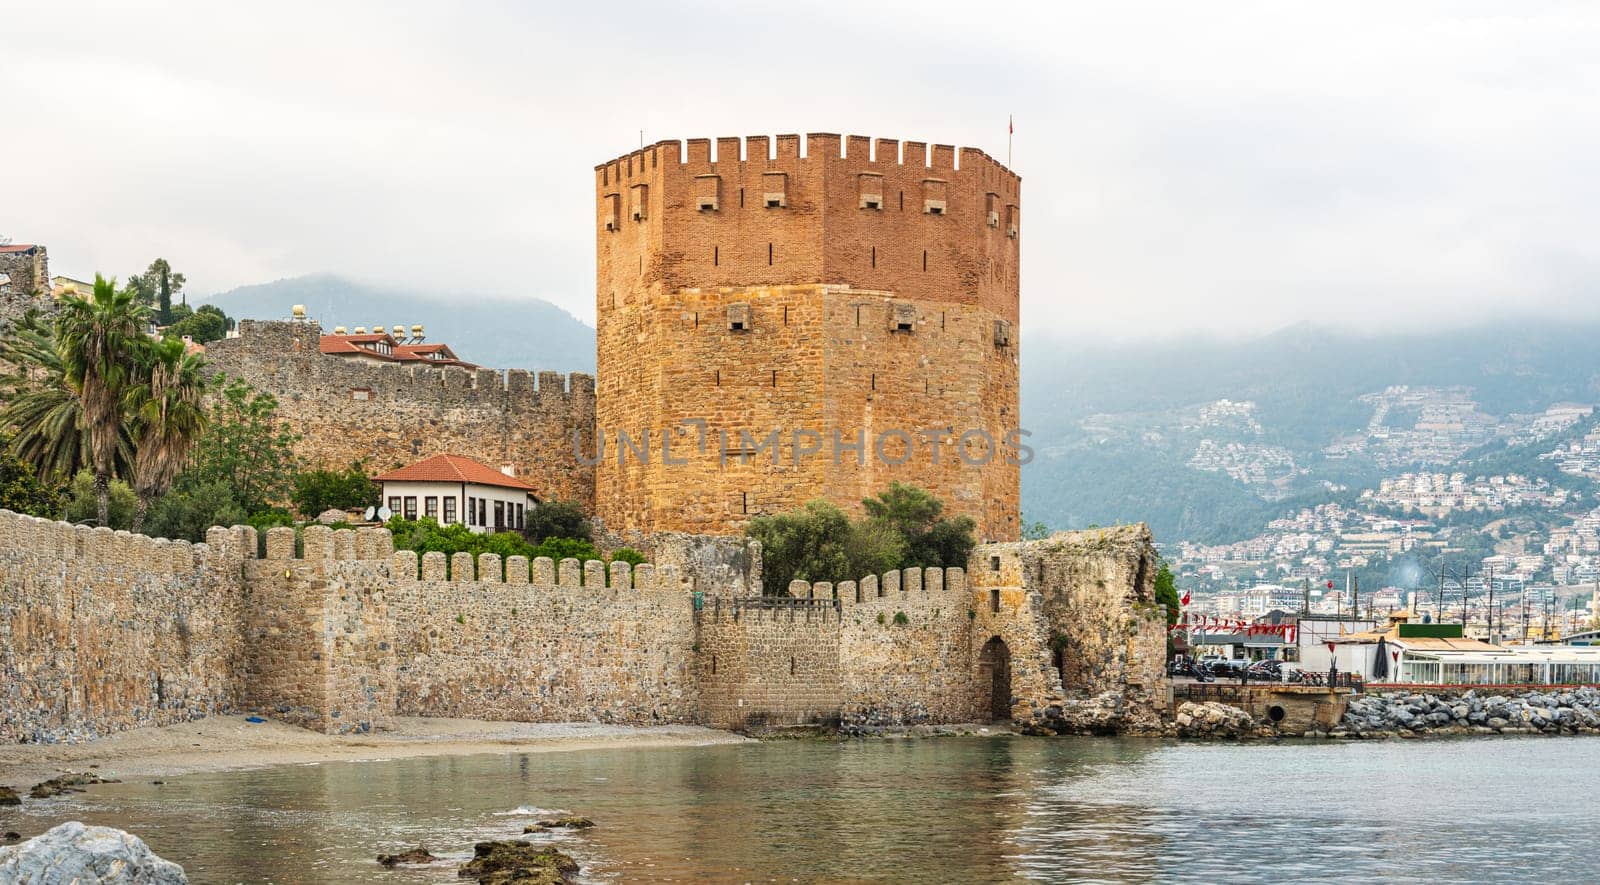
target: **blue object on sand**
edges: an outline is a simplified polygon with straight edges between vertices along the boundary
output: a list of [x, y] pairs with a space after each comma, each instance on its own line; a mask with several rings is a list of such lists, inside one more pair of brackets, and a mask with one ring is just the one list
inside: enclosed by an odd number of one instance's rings
[[244, 720], [249, 723], [256, 724], [264, 723], [266, 721], [264, 718], [257, 716], [249, 716]]

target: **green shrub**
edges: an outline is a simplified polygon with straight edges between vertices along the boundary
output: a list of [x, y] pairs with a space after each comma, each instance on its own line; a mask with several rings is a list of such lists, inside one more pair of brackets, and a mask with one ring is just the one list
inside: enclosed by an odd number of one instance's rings
[[329, 509], [347, 510], [363, 508], [377, 504], [381, 491], [380, 487], [369, 479], [362, 464], [358, 462], [343, 470], [314, 470], [296, 474], [293, 482], [294, 488], [291, 498], [297, 511], [309, 520]]
[[576, 503], [561, 501], [545, 501], [525, 511], [523, 534], [532, 542], [536, 544], [550, 538], [592, 541], [591, 526], [582, 508]]
[[[66, 520], [73, 523], [92, 524], [96, 521], [98, 510], [94, 487], [94, 474], [85, 469], [76, 474], [67, 490]], [[137, 503], [136, 495], [128, 485], [120, 480], [112, 480], [110, 487], [109, 527], [115, 529], [125, 529], [130, 528]]]
[[632, 548], [622, 547], [612, 552], [611, 557], [611, 561], [621, 561], [628, 562], [632, 567], [647, 562], [645, 556]]
[[894, 617], [894, 623], [897, 625], [905, 625], [909, 623], [909, 617], [902, 611], [897, 611]]
[[[450, 556], [459, 552], [470, 553], [475, 559], [482, 553], [497, 553], [503, 560], [512, 556], [524, 556], [531, 560], [543, 556], [558, 562], [568, 557], [583, 562], [594, 560], [606, 562], [606, 557], [588, 540], [572, 538], [546, 538], [536, 545], [531, 544], [516, 532], [474, 533], [462, 524], [441, 526], [432, 518], [409, 520], [396, 517], [388, 523], [397, 550], [414, 550], [420, 555], [430, 552], [439, 552]], [[645, 561], [641, 554], [628, 548], [621, 548], [610, 558], [636, 565]]]
[[918, 487], [896, 482], [876, 497], [862, 500], [866, 518], [852, 520], [837, 506], [822, 500], [811, 501], [799, 510], [751, 519], [745, 533], [762, 543], [764, 594], [783, 596], [792, 580], [841, 582], [906, 567], [964, 567], [976, 542], [974, 521], [968, 517], [944, 518], [942, 501]]

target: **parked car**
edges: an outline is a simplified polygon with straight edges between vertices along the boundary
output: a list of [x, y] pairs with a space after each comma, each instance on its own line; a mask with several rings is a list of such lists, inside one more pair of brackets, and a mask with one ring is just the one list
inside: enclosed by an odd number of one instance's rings
[[1252, 663], [1248, 668], [1249, 679], [1253, 681], [1272, 682], [1280, 682], [1283, 678], [1283, 670], [1281, 662], [1274, 660], [1263, 660]]
[[1211, 674], [1218, 677], [1237, 678], [1241, 670], [1248, 666], [1250, 662], [1244, 659], [1221, 659], [1212, 663], [1208, 669]]

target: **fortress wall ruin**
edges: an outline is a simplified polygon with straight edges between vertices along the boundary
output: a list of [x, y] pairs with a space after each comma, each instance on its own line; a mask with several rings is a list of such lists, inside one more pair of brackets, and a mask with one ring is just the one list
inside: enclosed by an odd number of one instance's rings
[[213, 528], [203, 544], [167, 541], [103, 528], [95, 529], [0, 511], [0, 742], [54, 742], [95, 738], [130, 728], [171, 724], [237, 709], [240, 703], [240, 666], [246, 646], [240, 624], [241, 562], [254, 553], [254, 530]]
[[589, 510], [593, 499], [594, 468], [577, 460], [574, 449], [592, 453], [595, 422], [595, 385], [593, 375], [511, 370], [416, 367], [323, 355], [318, 348], [322, 330], [316, 322], [240, 320], [239, 336], [208, 344], [206, 358], [209, 369], [240, 379], [278, 399], [280, 415], [297, 436], [296, 454], [306, 465], [341, 469], [361, 459], [374, 474], [442, 452], [464, 455], [494, 467], [511, 464], [516, 476], [534, 485], [538, 499], [574, 501]]
[[[904, 569], [849, 582], [797, 584], [786, 599], [750, 596], [751, 580], [729, 578], [736, 564], [759, 562], [759, 553], [663, 541], [678, 557], [658, 565], [396, 552], [387, 529], [269, 529], [260, 559], [253, 528], [213, 528], [205, 545], [174, 542], [0, 513], [0, 742], [61, 741], [247, 709], [330, 734], [358, 733], [390, 727], [397, 716], [440, 716], [525, 721], [701, 722], [732, 729], [839, 722], [867, 727], [1009, 718], [1058, 722], [1071, 699], [1115, 694], [1119, 721], [1146, 727], [1165, 707], [1164, 618], [1153, 602], [1153, 553], [1143, 527], [977, 547], [966, 569]], [[692, 585], [677, 563], [698, 563], [706, 584]]]

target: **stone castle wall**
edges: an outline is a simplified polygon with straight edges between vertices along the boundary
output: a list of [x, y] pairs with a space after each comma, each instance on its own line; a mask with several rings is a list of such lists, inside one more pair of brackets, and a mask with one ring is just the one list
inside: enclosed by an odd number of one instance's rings
[[41, 245], [33, 245], [14, 251], [0, 252], [0, 278], [7, 280], [0, 283], [0, 333], [7, 329], [31, 308], [53, 313], [57, 304], [51, 294], [47, 248]]
[[842, 650], [839, 642], [840, 616], [833, 606], [781, 605], [768, 600], [745, 598], [708, 600], [696, 618], [701, 717], [715, 727], [742, 730], [838, 722], [842, 695]]
[[429, 552], [419, 563], [415, 553], [403, 551], [393, 555], [388, 603], [393, 625], [401, 714], [523, 721], [594, 721], [640, 725], [698, 721], [698, 689], [694, 673], [693, 611], [685, 584], [670, 567], [659, 573], [651, 564], [612, 563], [609, 572], [598, 562], [536, 560], [483, 554], [475, 564], [463, 553], [447, 574], [443, 554]]
[[[1147, 730], [1166, 705], [1162, 611], [1149, 602], [1152, 558], [1144, 529], [977, 547], [967, 569], [908, 569], [841, 583], [796, 584], [787, 599], [753, 597], [751, 579], [733, 580], [728, 549], [664, 538], [660, 550], [701, 570], [698, 587], [674, 565], [587, 562], [395, 552], [387, 529], [272, 528], [259, 558], [253, 529], [212, 529], [205, 545], [189, 545], [0, 513], [0, 692], [5, 704], [0, 741], [63, 740], [245, 708], [331, 734], [388, 728], [396, 716], [440, 716], [527, 721], [702, 722], [735, 729], [843, 721], [860, 727], [1009, 718], [1058, 730]], [[1084, 727], [1062, 711], [1089, 698], [1111, 710]]]
[[307, 526], [302, 537], [303, 552], [297, 556], [295, 530], [279, 527], [266, 532], [266, 558], [244, 562], [247, 591], [242, 619], [249, 644], [243, 668], [247, 702], [254, 709], [307, 728], [333, 734], [364, 732], [391, 727], [396, 705], [395, 629], [387, 607], [392, 583], [385, 567], [393, 550], [387, 529], [333, 530], [326, 526]]
[[320, 325], [310, 322], [240, 320], [239, 336], [207, 345], [208, 367], [244, 381], [278, 398], [280, 415], [300, 438], [295, 453], [307, 464], [341, 469], [360, 459], [376, 473], [444, 452], [465, 455], [497, 468], [510, 463], [518, 477], [535, 485], [540, 500], [567, 500], [591, 507], [595, 470], [575, 457], [574, 433], [583, 452], [592, 451], [595, 405], [592, 375], [511, 370], [411, 367], [324, 355], [319, 352]]
[[[1164, 609], [1155, 602], [1154, 581], [1159, 565], [1148, 526], [1136, 525], [1058, 533], [1046, 540], [980, 546], [973, 556], [972, 583], [1005, 594], [1009, 588], [1024, 587], [1034, 596], [1045, 632], [1043, 639], [1064, 700], [1083, 700], [1115, 694], [1122, 729], [1155, 730], [1159, 711], [1166, 702], [1171, 687], [1165, 670], [1166, 626]], [[1015, 712], [1020, 721], [1043, 713], [1038, 702]], [[1055, 699], [1048, 696], [1043, 706], [1057, 705]]]
[[236, 709], [240, 702], [239, 676], [246, 646], [240, 624], [241, 562], [254, 539], [249, 530], [212, 529], [203, 545], [52, 522], [0, 510], [0, 743], [90, 739], [125, 729], [182, 722]]
[[[598, 465], [596, 509], [611, 527], [647, 531], [736, 532], [751, 516], [788, 510], [820, 496], [850, 508], [895, 480], [915, 481], [943, 497], [953, 512], [972, 515], [985, 538], [1016, 538], [1019, 485], [1017, 430], [1018, 215], [1020, 180], [980, 151], [955, 149], [910, 142], [899, 142], [822, 135], [778, 137], [774, 154], [766, 138], [719, 139], [714, 162], [709, 141], [663, 142], [597, 167], [598, 424], [614, 448], [622, 431], [636, 442], [648, 432], [657, 455], [650, 464], [612, 454]], [[758, 441], [779, 430], [778, 464], [769, 449], [740, 462], [741, 430]], [[994, 448], [967, 447], [973, 465], [958, 458], [959, 436], [970, 431], [987, 434]], [[833, 433], [848, 445], [863, 435], [867, 455], [833, 458]], [[823, 454], [796, 457], [814, 442], [795, 433], [821, 435]], [[689, 460], [668, 465], [659, 439], [670, 430], [672, 457]], [[935, 443], [921, 436], [932, 429], [947, 436]]]

